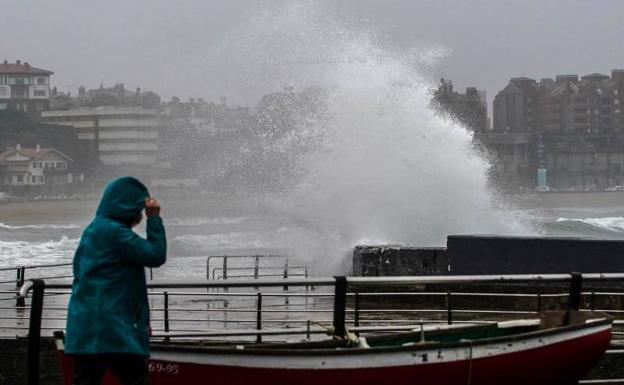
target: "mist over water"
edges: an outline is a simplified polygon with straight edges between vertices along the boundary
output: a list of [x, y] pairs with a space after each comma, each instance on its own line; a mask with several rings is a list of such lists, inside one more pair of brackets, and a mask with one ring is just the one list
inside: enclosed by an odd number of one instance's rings
[[503, 204], [489, 191], [486, 174], [489, 166], [485, 159], [474, 151], [469, 132], [451, 121], [437, 116], [429, 107], [433, 82], [422, 75], [422, 68], [436, 61], [443, 51], [436, 47], [407, 52], [397, 52], [387, 49], [374, 33], [348, 26], [325, 14], [309, 2], [294, 2], [284, 9], [265, 9], [257, 12], [247, 27], [226, 39], [227, 57], [235, 58], [232, 68], [240, 76], [257, 85], [270, 85], [276, 90], [287, 84], [297, 90], [312, 86], [322, 86], [326, 92], [320, 93], [325, 107], [321, 115], [299, 121], [277, 140], [263, 142], [264, 151], [280, 153], [294, 170], [280, 192], [264, 197], [278, 211], [293, 219], [302, 231], [290, 234], [290, 247], [296, 254], [315, 259], [317, 268], [330, 272], [344, 264], [345, 258], [355, 244], [387, 243], [430, 246], [444, 245], [447, 234], [467, 233], [527, 234], [531, 232], [522, 219], [506, 210]]

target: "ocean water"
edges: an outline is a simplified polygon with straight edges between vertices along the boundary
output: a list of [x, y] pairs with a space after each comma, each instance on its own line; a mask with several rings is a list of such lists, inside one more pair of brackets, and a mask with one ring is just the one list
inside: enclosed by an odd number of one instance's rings
[[[328, 258], [321, 253], [326, 249], [321, 247], [318, 256], [311, 260], [314, 250], [298, 256], [298, 248], [292, 248], [293, 239], [299, 239], [307, 234], [315, 240], [316, 233], [300, 222], [284, 216], [246, 216], [235, 215], [209, 217], [164, 217], [169, 243], [169, 256], [166, 265], [152, 271], [154, 280], [203, 281], [208, 277], [220, 279], [222, 259], [213, 258], [208, 265], [208, 256], [271, 254], [290, 255], [289, 274], [304, 273], [296, 268], [305, 266], [311, 275], [335, 275], [347, 272], [350, 264], [350, 250], [344, 253], [341, 262], [331, 264], [339, 267], [331, 270], [321, 263]], [[0, 335], [25, 334], [28, 323], [28, 312], [13, 307], [15, 302], [14, 295], [10, 291], [14, 289], [15, 270], [1, 269], [44, 264], [70, 263], [85, 222], [64, 218], [58, 222], [4, 223], [0, 224], [0, 282], [0, 305], [6, 310], [0, 311]], [[183, 331], [233, 329], [249, 329], [255, 326], [255, 294], [250, 291], [250, 297], [221, 298], [218, 293], [201, 290], [192, 295], [170, 295], [170, 313], [172, 330]], [[519, 209], [508, 212], [512, 216], [521, 216], [530, 222], [542, 236], [575, 236], [608, 239], [624, 239], [624, 209], [619, 207], [583, 208], [561, 208], [549, 209], [543, 207]], [[265, 327], [305, 327], [308, 317], [312, 319], [315, 327], [331, 319], [331, 297], [316, 297], [309, 300], [294, 298], [287, 304], [283, 298], [271, 297], [264, 300], [264, 308], [274, 310], [263, 316]], [[46, 299], [44, 335], [63, 328], [67, 296], [51, 296]], [[71, 272], [69, 265], [27, 270], [27, 278], [66, 277], [59, 280], [69, 281]], [[162, 331], [164, 327], [162, 318], [163, 296], [154, 291], [150, 296], [153, 326], [156, 331]], [[262, 273], [282, 275], [283, 259], [275, 262], [261, 262]], [[230, 260], [229, 267], [253, 267], [253, 260]], [[234, 271], [230, 275], [252, 275], [252, 270]], [[314, 313], [300, 313], [301, 309], [314, 310]], [[421, 242], [403, 242], [409, 244], [428, 245]], [[329, 288], [320, 288], [317, 294], [322, 291], [331, 292]], [[137, 232], [143, 233], [140, 225]]]
[[[308, 266], [311, 272], [330, 275], [344, 273], [350, 262], [350, 247], [338, 258], [342, 259], [335, 270], [329, 271], [322, 266], [317, 266], [314, 261], [322, 262], [328, 256], [321, 254], [325, 249], [320, 247], [317, 256], [312, 249], [303, 256], [296, 254], [300, 249], [292, 247], [293, 241], [309, 235], [312, 240], [318, 235], [304, 225], [287, 217], [271, 216], [220, 216], [216, 217], [178, 217], [164, 218], [169, 244], [169, 259], [167, 264], [155, 273], [159, 277], [170, 279], [183, 278], [205, 279], [206, 273], [206, 260], [207, 256], [231, 255], [276, 254], [289, 255], [293, 263]], [[71, 261], [82, 231], [87, 222], [79, 220], [69, 224], [66, 217], [57, 223], [38, 223], [20, 224], [0, 223], [0, 268], [46, 264], [67, 263]], [[521, 216], [531, 223], [537, 234], [545, 236], [586, 237], [605, 239], [624, 239], [624, 207], [603, 207], [599, 208], [534, 208], [509, 211], [510, 216]], [[428, 244], [417, 239], [407, 239], [401, 244], [425, 246], [441, 246], [438, 244]], [[145, 229], [140, 225], [136, 232], [143, 234]], [[471, 232], [460, 232], [467, 235]], [[443, 234], [442, 238], [450, 234]]]

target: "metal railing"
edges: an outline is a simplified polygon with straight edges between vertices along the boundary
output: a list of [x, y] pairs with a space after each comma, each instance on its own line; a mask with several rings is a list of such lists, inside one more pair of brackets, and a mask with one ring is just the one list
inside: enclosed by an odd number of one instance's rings
[[[281, 277], [285, 279], [293, 277], [301, 277], [308, 278], [308, 266], [295, 266], [289, 265], [289, 257], [282, 255], [245, 255], [235, 256], [223, 255], [221, 256], [208, 256], [206, 260], [206, 279], [220, 279], [225, 280], [235, 278], [248, 278], [252, 279]], [[229, 274], [230, 271], [238, 272], [240, 274]]]
[[[535, 299], [547, 296], [565, 298], [567, 310], [579, 310], [583, 295], [594, 298], [603, 292], [582, 292], [583, 282], [598, 282], [624, 280], [624, 273], [596, 274], [570, 273], [572, 274], [543, 274], [467, 276], [380, 277], [351, 277], [270, 279], [232, 280], [181, 282], [149, 282], [148, 287], [154, 295], [162, 295], [164, 300], [162, 309], [152, 309], [163, 312], [164, 331], [153, 336], [166, 339], [181, 337], [256, 337], [256, 342], [261, 342], [263, 336], [306, 335], [325, 333], [339, 338], [345, 338], [348, 329], [354, 332], [411, 330], [419, 328], [423, 329], [428, 321], [421, 320], [410, 324], [402, 324], [387, 326], [360, 326], [360, 318], [363, 312], [359, 305], [362, 296], [373, 295], [389, 295], [388, 293], [368, 292], [363, 290], [370, 288], [392, 288], [428, 284], [505, 283], [534, 283], [538, 282], [551, 283], [563, 283], [569, 285], [569, 293], [536, 294]], [[245, 319], [251, 323], [255, 323], [255, 329], [215, 331], [201, 331], [171, 332], [170, 327], [170, 311], [169, 300], [172, 295], [196, 295], [222, 297], [246, 297], [255, 296], [256, 302], [255, 309], [244, 308], [238, 309], [241, 313], [255, 310], [256, 315], [255, 319]], [[304, 297], [334, 297], [328, 327], [312, 329], [309, 319], [305, 327], [297, 328], [263, 329], [263, 314], [269, 314], [273, 311], [285, 312], [279, 309], [265, 309], [264, 302], [265, 298], [277, 297], [286, 295]], [[28, 339], [29, 347], [29, 367], [35, 368], [38, 364], [38, 343], [41, 333], [41, 325], [45, 288], [49, 289], [48, 294], [66, 294], [71, 285], [67, 283], [46, 283], [42, 280], [25, 281], [20, 291], [20, 296], [25, 298], [29, 291], [33, 291], [31, 304]], [[221, 292], [217, 293], [176, 291], [171, 290], [223, 288], [282, 288], [286, 285], [293, 288], [312, 287], [333, 287], [333, 293], [328, 292], [274, 293]], [[453, 308], [451, 299], [455, 296], [475, 295], [480, 296], [486, 293], [461, 293], [441, 292], [433, 293], [411, 292], [399, 292], [391, 295], [442, 295], [447, 297], [447, 323], [457, 322], [452, 318], [459, 310]], [[493, 295], [513, 297], [526, 297], [532, 294], [497, 293]], [[353, 326], [347, 329], [347, 313], [352, 315]], [[368, 309], [367, 311], [389, 312], [389, 309]], [[348, 297], [352, 297], [352, 309], [347, 308]], [[604, 292], [610, 295], [624, 295], [618, 292]], [[397, 309], [392, 311], [414, 311], [410, 309]], [[537, 311], [515, 313], [535, 314]], [[162, 292], [153, 292], [159, 289], [166, 290]], [[468, 309], [468, 313], [478, 310]], [[197, 322], [194, 318], [189, 322]]]
[[[23, 285], [26, 279], [26, 275], [27, 271], [45, 268], [46, 269], [58, 267], [67, 267], [72, 266], [72, 263], [59, 263], [55, 264], [45, 264], [37, 265], [23, 266], [0, 268], [0, 273], [15, 271], [15, 279], [0, 281], [0, 285], [7, 284], [14, 284], [17, 290]], [[36, 276], [31, 278], [43, 279], [72, 278], [71, 274], [62, 273], [62, 274], [42, 276]], [[17, 307], [25, 307], [25, 299], [17, 295], [15, 299]]]

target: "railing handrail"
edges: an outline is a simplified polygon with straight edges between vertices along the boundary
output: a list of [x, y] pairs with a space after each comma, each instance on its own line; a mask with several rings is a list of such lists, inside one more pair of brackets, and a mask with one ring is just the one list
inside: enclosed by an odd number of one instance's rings
[[[357, 288], [371, 286], [398, 286], [424, 284], [475, 283], [486, 283], [529, 282], [533, 281], [544, 282], [568, 282], [572, 280], [572, 274], [563, 273], [559, 274], [515, 274], [493, 275], [455, 275], [433, 276], [403, 276], [381, 277], [345, 277], [347, 285], [352, 288]], [[230, 281], [221, 280], [187, 281], [183, 282], [177, 281], [153, 281], [148, 283], [147, 288], [212, 288], [221, 287], [225, 288], [242, 287], [301, 286], [333, 286], [336, 282], [336, 277], [320, 277], [316, 278], [259, 279], [254, 279]], [[597, 281], [624, 280], [624, 273], [585, 273], [580, 275], [583, 281]], [[71, 288], [71, 283], [46, 283], [46, 288], [63, 289]]]
[[45, 268], [52, 267], [70, 266], [72, 265], [71, 261], [66, 263], [47, 264], [39, 265], [28, 265], [22, 266], [4, 267], [0, 267], [0, 271], [11, 271], [22, 268], [27, 269]]

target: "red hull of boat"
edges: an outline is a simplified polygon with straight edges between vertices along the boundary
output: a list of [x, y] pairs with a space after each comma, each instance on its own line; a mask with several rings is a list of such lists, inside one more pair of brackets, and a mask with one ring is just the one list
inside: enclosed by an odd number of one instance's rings
[[[301, 368], [296, 369], [248, 367], [151, 360], [151, 385], [196, 385], [200, 384], [223, 385], [333, 385], [343, 384], [374, 385], [386, 384], [395, 385], [452, 385], [463, 384], [498, 385], [502, 384], [511, 385], [544, 384], [553, 385], [574, 383], [589, 371], [603, 355], [609, 344], [612, 330], [608, 329], [577, 338], [546, 345], [526, 350], [464, 360], [439, 363], [420, 363], [415, 365], [397, 366], [378, 366], [376, 354], [362, 355], [371, 362], [362, 361], [364, 367], [315, 369]], [[71, 385], [71, 357], [63, 355], [61, 351], [66, 385]], [[114, 378], [107, 375], [102, 385], [118, 385]], [[366, 363], [376, 367], [366, 367]]]

